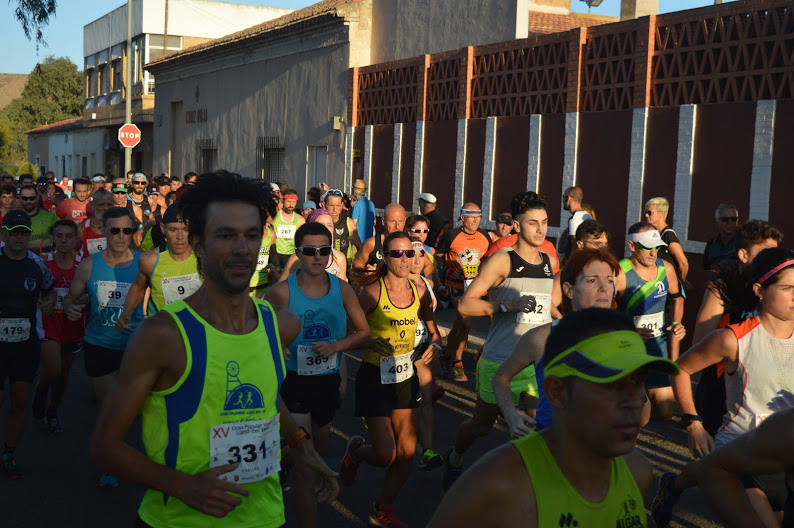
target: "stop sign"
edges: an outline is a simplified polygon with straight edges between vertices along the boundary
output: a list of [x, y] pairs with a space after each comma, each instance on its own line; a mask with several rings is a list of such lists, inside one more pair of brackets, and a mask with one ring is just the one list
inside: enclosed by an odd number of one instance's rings
[[125, 147], [132, 148], [139, 144], [141, 137], [141, 131], [135, 124], [127, 123], [118, 129], [118, 141]]

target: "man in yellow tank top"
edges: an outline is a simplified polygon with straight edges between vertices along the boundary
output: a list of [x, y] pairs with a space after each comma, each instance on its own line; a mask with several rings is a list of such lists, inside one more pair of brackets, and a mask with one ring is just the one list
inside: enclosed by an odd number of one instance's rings
[[643, 528], [647, 526], [643, 498], [653, 480], [651, 464], [634, 448], [642, 420], [642, 409], [647, 397], [645, 382], [650, 369], [674, 375], [679, 369], [668, 360], [648, 355], [631, 319], [619, 312], [601, 308], [589, 308], [566, 315], [550, 332], [543, 358], [545, 367], [544, 392], [554, 409], [552, 427], [505, 444], [483, 457], [462, 476], [444, 497], [429, 525], [433, 528], [464, 526], [588, 527]]
[[[128, 345], [118, 384], [106, 401], [90, 443], [93, 462], [119, 476], [148, 488], [138, 512], [137, 527], [282, 527], [286, 521], [278, 476], [281, 455], [280, 438], [287, 439], [287, 449], [295, 449], [298, 464], [305, 464], [320, 473], [319, 501], [332, 500], [338, 491], [335, 473], [325, 464], [313, 448], [306, 431], [297, 427], [277, 394], [285, 371], [282, 351], [300, 332], [301, 322], [293, 313], [249, 297], [248, 285], [256, 264], [264, 222], [275, 212], [267, 192], [252, 181], [224, 171], [204, 176], [181, 197], [180, 206], [204, 281], [198, 291], [147, 319]], [[138, 413], [141, 417], [145, 454], [124, 443], [125, 434]]]

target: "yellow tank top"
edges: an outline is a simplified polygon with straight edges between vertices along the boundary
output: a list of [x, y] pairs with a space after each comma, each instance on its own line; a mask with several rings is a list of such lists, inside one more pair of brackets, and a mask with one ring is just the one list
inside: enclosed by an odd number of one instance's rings
[[528, 472], [536, 498], [537, 510], [537, 527], [576, 526], [584, 527], [597, 526], [623, 528], [644, 528], [648, 525], [642, 495], [630, 470], [623, 457], [613, 458], [608, 494], [600, 503], [593, 503], [586, 500], [573, 488], [558, 466], [545, 441], [540, 434], [534, 433], [510, 442], [519, 452]]
[[[420, 302], [416, 287], [413, 282], [409, 281], [413, 295], [413, 300], [410, 305], [404, 308], [400, 308], [394, 305], [389, 298], [383, 278], [379, 279], [380, 291], [378, 306], [366, 316], [372, 338], [382, 337], [387, 338], [394, 347], [394, 356], [412, 352], [414, 345]], [[376, 366], [380, 365], [380, 354], [370, 349], [365, 349], [362, 360]]]

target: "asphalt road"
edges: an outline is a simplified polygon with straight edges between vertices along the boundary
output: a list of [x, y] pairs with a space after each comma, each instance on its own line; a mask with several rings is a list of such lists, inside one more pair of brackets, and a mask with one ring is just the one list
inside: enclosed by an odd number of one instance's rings
[[[25, 477], [20, 481], [12, 481], [0, 476], [0, 528], [59, 526], [64, 527], [131, 527], [144, 489], [125, 482], [115, 489], [103, 489], [96, 486], [99, 472], [88, 459], [88, 440], [97, 412], [80, 356], [72, 370], [69, 387], [60, 416], [66, 430], [61, 435], [50, 435], [40, 429], [37, 424], [29, 422], [16, 458]], [[436, 404], [436, 451], [442, 452], [452, 444], [458, 426], [471, 412], [475, 400], [473, 378], [473, 354], [480, 346], [487, 329], [487, 319], [475, 321], [465, 360], [470, 382], [462, 384], [439, 381], [448, 394]], [[334, 504], [320, 506], [318, 526], [331, 528], [365, 526], [371, 505], [379, 493], [384, 471], [363, 465], [353, 486], [343, 489]], [[394, 507], [400, 518], [411, 527], [425, 526], [442, 496], [441, 482], [442, 468], [427, 472], [415, 469]], [[678, 470], [690, 459], [685, 444], [685, 436], [676, 424], [648, 426], [641, 434], [638, 444], [652, 462], [658, 477], [663, 471]], [[338, 467], [349, 435], [366, 433], [361, 421], [353, 416], [352, 389], [335, 418], [326, 456], [332, 467]], [[694, 489], [683, 493], [676, 510], [672, 527], [703, 528], [719, 526], [698, 490]], [[471, 465], [480, 455], [508, 440], [503, 424], [497, 424], [497, 430], [478, 442], [466, 456], [465, 465]], [[291, 495], [286, 492], [288, 526], [296, 526]], [[140, 430], [137, 422], [127, 437], [131, 444], [140, 447]], [[439, 323], [448, 329], [452, 319], [452, 311], [439, 312]], [[350, 371], [351, 379], [355, 374], [358, 361], [354, 353]], [[7, 404], [0, 413], [3, 418], [0, 428], [2, 434]]]

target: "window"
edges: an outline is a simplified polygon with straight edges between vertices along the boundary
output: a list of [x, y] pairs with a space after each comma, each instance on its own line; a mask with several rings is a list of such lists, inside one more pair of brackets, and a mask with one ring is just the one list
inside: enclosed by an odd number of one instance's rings
[[97, 95], [97, 73], [95, 69], [91, 69], [89, 74], [88, 87], [89, 91], [88, 94], [89, 97], [93, 97]]
[[141, 37], [133, 42], [133, 52], [134, 62], [133, 83], [141, 82], [143, 78], [143, 67], [145, 58], [144, 53], [144, 42]]
[[326, 162], [328, 146], [309, 146], [307, 152], [307, 171], [306, 178], [307, 188], [315, 186], [319, 187], [321, 182], [326, 181]]
[[90, 156], [90, 172], [91, 174], [95, 174], [97, 172], [95, 162], [95, 153], [91, 153]]
[[122, 89], [123, 85], [122, 77], [123, 73], [123, 69], [122, 62], [119, 58], [111, 63], [111, 91], [117, 91]]
[[269, 182], [282, 181], [282, 177], [284, 170], [284, 147], [282, 138], [279, 136], [266, 136], [257, 138], [256, 176]]
[[217, 162], [217, 146], [214, 139], [202, 139], [198, 141], [199, 161], [198, 165], [199, 167], [199, 173], [211, 172], [215, 170]]
[[81, 175], [82, 179], [83, 178], [87, 177], [87, 169], [88, 171], [87, 162], [87, 157], [83, 156], [82, 155]]

